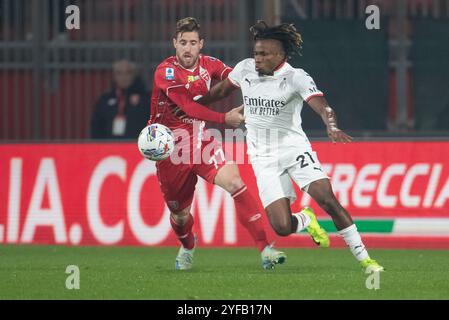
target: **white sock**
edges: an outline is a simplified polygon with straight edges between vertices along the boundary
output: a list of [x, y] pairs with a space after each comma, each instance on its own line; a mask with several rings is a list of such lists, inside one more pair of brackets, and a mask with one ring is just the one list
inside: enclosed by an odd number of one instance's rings
[[350, 249], [355, 258], [359, 261], [361, 261], [369, 257], [367, 250], [366, 250], [359, 233], [355, 224], [351, 224], [353, 225], [339, 231], [338, 230], [338, 234], [343, 237], [344, 240]]
[[294, 213], [293, 215], [298, 221], [298, 223], [297, 228], [295, 233], [299, 233], [310, 225], [311, 221], [311, 218], [307, 215], [300, 212], [298, 213]]

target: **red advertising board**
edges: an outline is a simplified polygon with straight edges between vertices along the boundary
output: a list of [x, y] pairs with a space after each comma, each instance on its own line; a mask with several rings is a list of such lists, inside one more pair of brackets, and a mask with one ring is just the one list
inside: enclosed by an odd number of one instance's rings
[[[141, 157], [134, 143], [96, 143], [92, 144], [0, 144], [0, 243], [83, 245], [130, 245], [165, 246], [178, 245], [171, 231], [166, 207], [159, 189], [154, 163]], [[335, 193], [354, 218], [368, 246], [385, 247], [424, 247], [449, 248], [449, 142], [359, 142], [343, 145], [316, 141], [313, 146], [324, 168], [331, 178]], [[221, 188], [206, 184], [201, 178], [197, 185], [192, 212], [196, 222], [195, 229], [202, 246], [251, 246], [253, 241], [238, 222], [232, 198]], [[305, 205], [312, 206], [329, 231], [335, 231], [329, 218], [309, 197], [298, 190], [298, 200], [291, 206], [295, 212]], [[278, 246], [313, 246], [311, 240], [301, 235], [282, 238], [275, 235], [264, 217], [270, 238], [277, 241]], [[245, 163], [239, 165], [242, 176], [252, 193], [257, 197], [257, 188], [253, 172], [245, 157]], [[331, 239], [336, 247], [344, 243], [334, 234]]]

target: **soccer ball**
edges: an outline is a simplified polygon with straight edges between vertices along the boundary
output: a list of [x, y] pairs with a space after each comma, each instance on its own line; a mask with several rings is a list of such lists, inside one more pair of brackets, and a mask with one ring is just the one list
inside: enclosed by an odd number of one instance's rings
[[138, 139], [138, 148], [143, 157], [153, 161], [160, 161], [168, 158], [173, 150], [174, 148], [174, 136], [171, 130], [167, 127], [161, 124], [156, 123], [146, 126], [140, 133]]

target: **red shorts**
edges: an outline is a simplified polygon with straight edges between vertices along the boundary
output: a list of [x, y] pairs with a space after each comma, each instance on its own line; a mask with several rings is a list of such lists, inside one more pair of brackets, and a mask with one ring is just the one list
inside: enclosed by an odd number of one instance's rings
[[171, 158], [161, 161], [156, 163], [158, 179], [160, 183], [162, 193], [169, 209], [173, 212], [180, 211], [190, 206], [192, 202], [198, 175], [208, 182], [213, 184], [216, 175], [221, 167], [225, 166], [225, 157], [221, 145], [215, 142], [210, 143], [201, 145], [201, 157], [201, 161], [189, 161], [189, 163], [179, 163], [174, 164]]

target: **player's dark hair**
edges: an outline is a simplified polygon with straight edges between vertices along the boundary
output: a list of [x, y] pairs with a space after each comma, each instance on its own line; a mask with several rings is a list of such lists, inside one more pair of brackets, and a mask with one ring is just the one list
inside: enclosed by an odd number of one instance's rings
[[286, 56], [289, 57], [295, 53], [301, 55], [300, 51], [302, 48], [302, 43], [303, 43], [301, 35], [297, 30], [293, 24], [289, 24], [285, 23], [278, 25], [270, 27], [262, 20], [258, 20], [256, 24], [250, 27], [250, 32], [252, 32], [254, 40], [274, 39], [280, 41]]
[[177, 21], [176, 26], [175, 38], [177, 38], [178, 34], [181, 34], [185, 32], [197, 32], [199, 36], [200, 39], [204, 39], [203, 38], [200, 31], [201, 31], [200, 25], [198, 21], [195, 18], [191, 17], [187, 17]]

